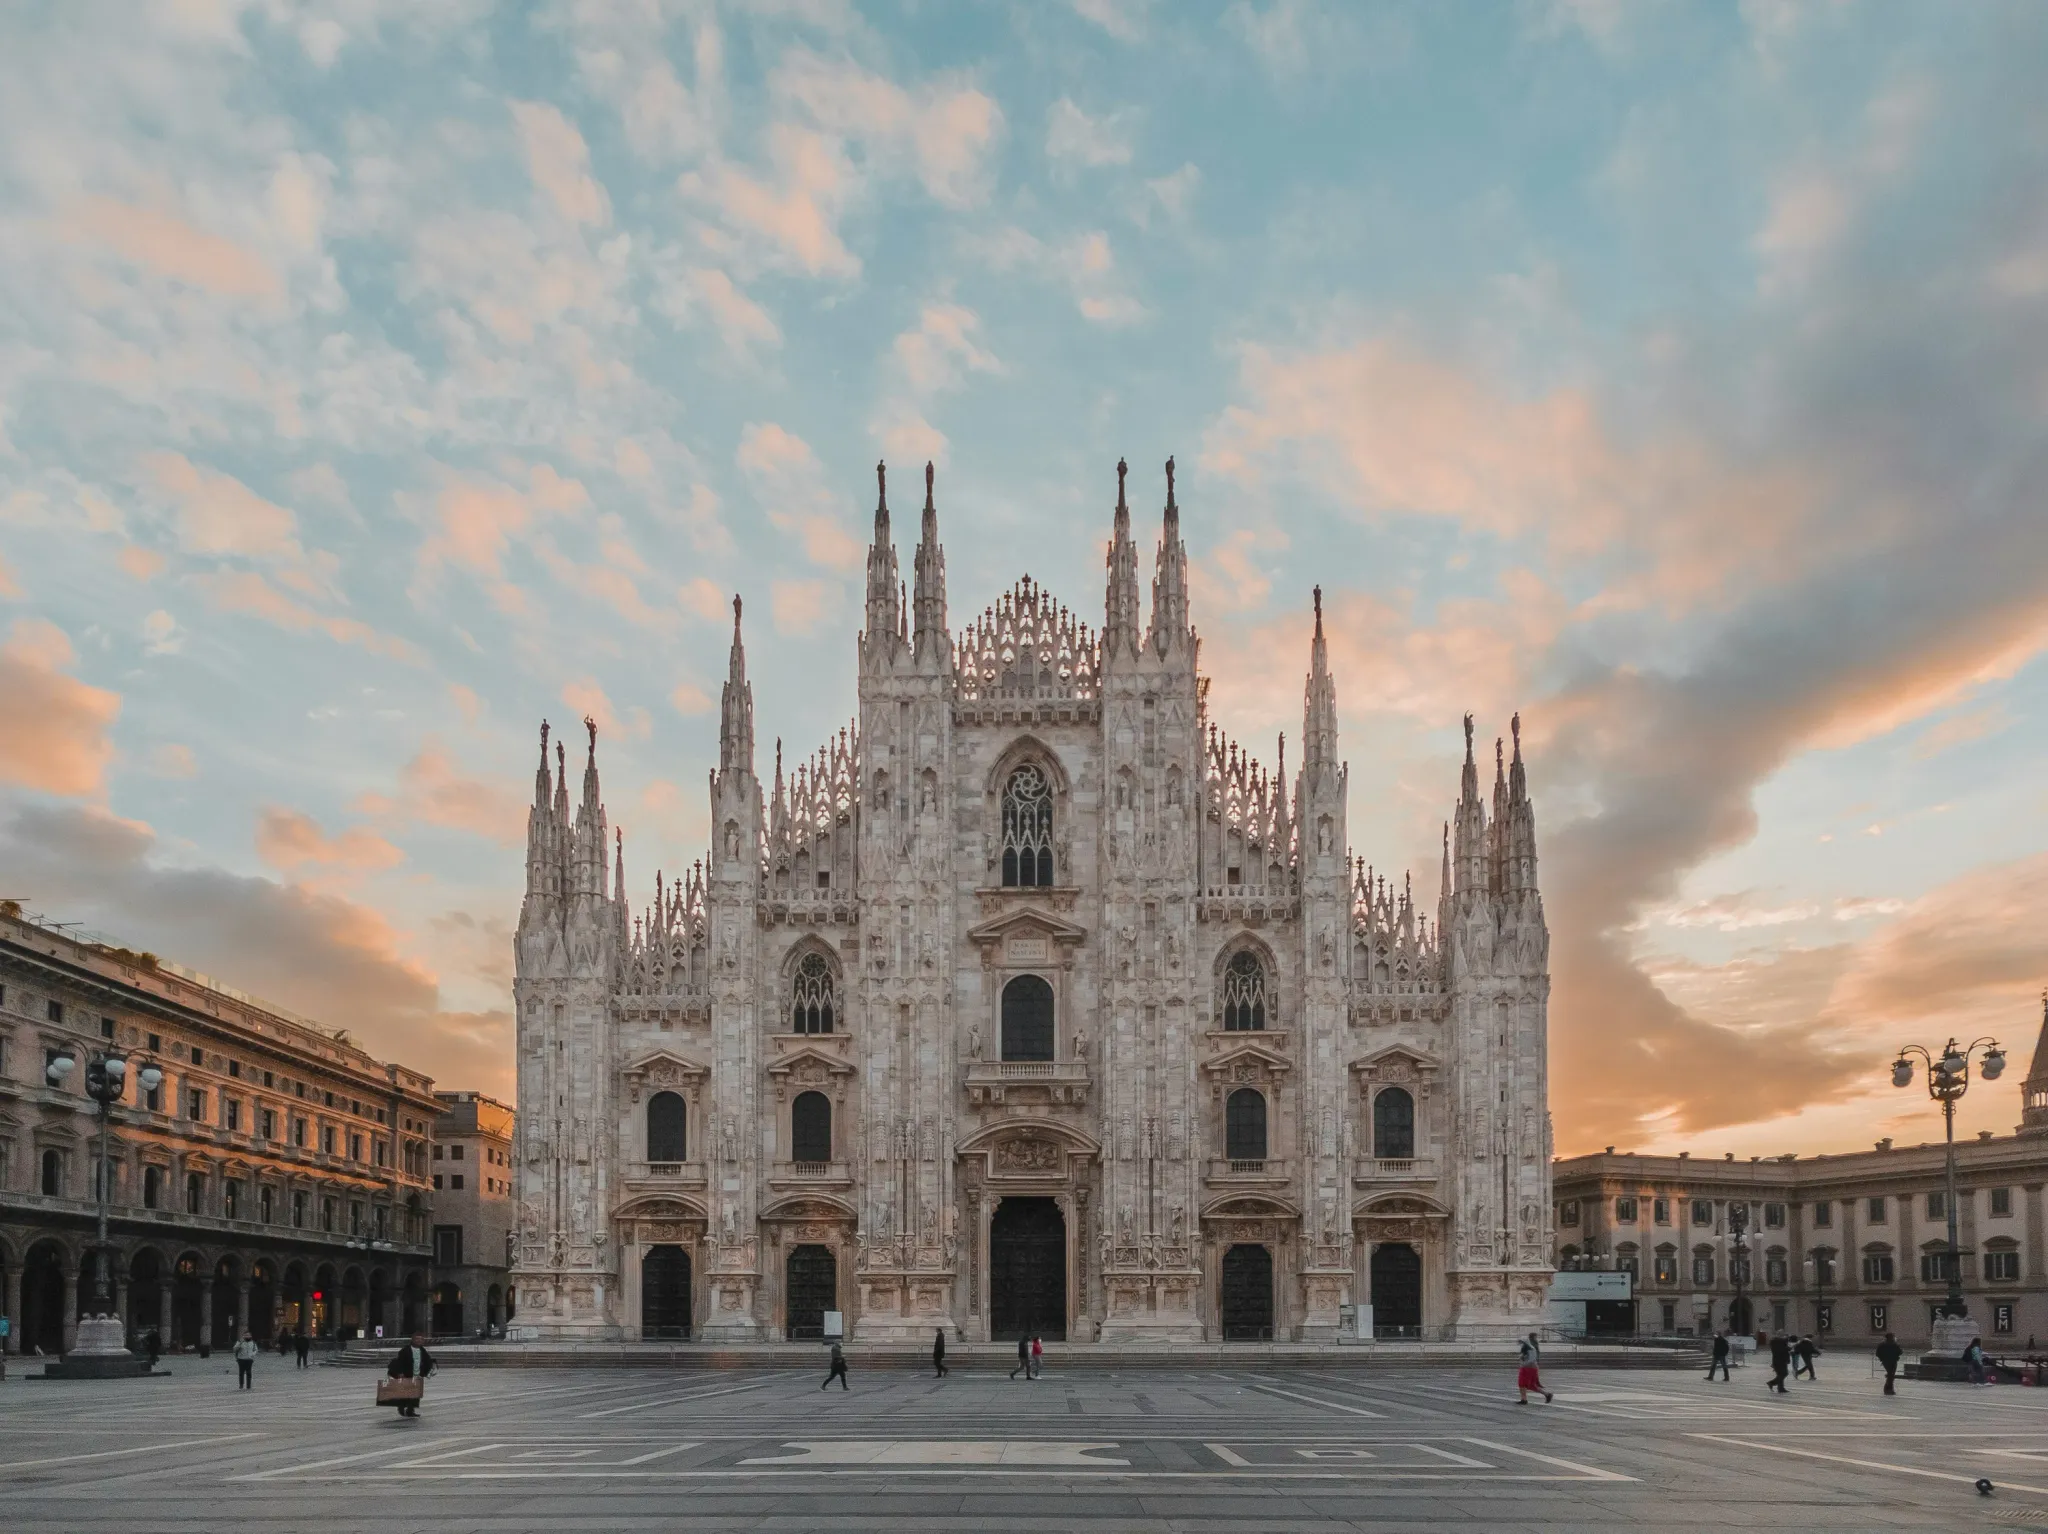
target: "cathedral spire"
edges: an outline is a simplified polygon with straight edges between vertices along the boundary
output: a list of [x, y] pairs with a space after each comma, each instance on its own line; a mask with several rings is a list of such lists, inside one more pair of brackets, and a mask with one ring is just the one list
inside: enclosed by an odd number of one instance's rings
[[737, 594], [733, 599], [734, 629], [729, 661], [729, 674], [721, 694], [720, 776], [737, 771], [751, 776], [753, 770], [754, 738], [752, 693], [747, 678], [741, 626], [742, 600]]
[[1314, 617], [1310, 672], [1305, 687], [1304, 741], [1304, 771], [1314, 777], [1335, 766], [1337, 758], [1337, 714], [1334, 681], [1330, 671], [1327, 643], [1324, 630], [1321, 587], [1313, 589]]
[[1174, 460], [1170, 457], [1166, 462], [1167, 496], [1153, 588], [1151, 642], [1162, 655], [1189, 636], [1187, 595], [1186, 552], [1181, 536], [1179, 508], [1176, 501]]
[[877, 646], [884, 653], [900, 634], [902, 623], [899, 574], [886, 500], [886, 465], [877, 462], [878, 502], [874, 514], [874, 532], [867, 559], [866, 628], [866, 645]]
[[942, 666], [951, 640], [947, 632], [944, 549], [939, 541], [937, 513], [934, 498], [934, 465], [928, 460], [926, 467], [926, 496], [921, 518], [920, 539], [914, 558], [914, 644], [919, 660], [935, 654]]
[[529, 898], [554, 893], [553, 862], [555, 846], [553, 830], [553, 785], [548, 760], [549, 724], [543, 720], [540, 729], [540, 760], [536, 775], [534, 799], [529, 814], [526, 894]]
[[2042, 992], [2042, 1023], [2024, 1085], [2022, 1097], [2023, 1115], [2020, 1131], [2028, 1134], [2048, 1132], [2048, 989]]
[[1141, 639], [1140, 601], [1136, 553], [1130, 532], [1130, 514], [1126, 496], [1127, 463], [1121, 457], [1117, 465], [1117, 497], [1114, 511], [1112, 536], [1107, 558], [1108, 573], [1103, 637], [1105, 656], [1134, 655]]
[[1462, 895], [1486, 890], [1489, 882], [1487, 869], [1488, 857], [1486, 807], [1480, 796], [1478, 774], [1474, 752], [1474, 718], [1469, 713], [1464, 716], [1465, 752], [1461, 776], [1461, 791], [1456, 816], [1454, 855], [1457, 892]]

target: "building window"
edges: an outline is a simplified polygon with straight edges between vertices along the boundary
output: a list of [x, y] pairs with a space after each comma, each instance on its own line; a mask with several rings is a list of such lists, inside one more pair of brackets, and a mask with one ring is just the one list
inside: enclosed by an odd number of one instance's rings
[[115, 1020], [110, 1017], [101, 1017], [100, 1024], [102, 1037], [110, 1040], [114, 1038], [116, 1029]]
[[1579, 1222], [1579, 1204], [1577, 1200], [1563, 1200], [1558, 1207], [1558, 1222], [1560, 1226], [1576, 1227]]
[[1867, 1221], [1872, 1224], [1887, 1224], [1888, 1214], [1887, 1199], [1881, 1195], [1867, 1199]]
[[463, 1191], [465, 1184], [464, 1174], [451, 1174], [449, 1181], [450, 1191]]
[[447, 1147], [445, 1145], [437, 1143], [433, 1148], [433, 1159], [438, 1160], [445, 1159]]
[[260, 1136], [266, 1140], [274, 1140], [276, 1136], [276, 1119], [275, 1110], [265, 1108], [260, 1111]]
[[273, 1190], [266, 1186], [258, 1189], [258, 1219], [265, 1224], [270, 1224], [273, 1218]]
[[327, 1155], [334, 1155], [336, 1150], [336, 1129], [331, 1126], [322, 1126], [320, 1139], [322, 1152]]
[[812, 950], [801, 957], [791, 978], [791, 1032], [807, 1035], [829, 1034], [834, 1031], [834, 977], [831, 964], [823, 954]]
[[1710, 1201], [1694, 1199], [1691, 1203], [1691, 1220], [1694, 1227], [1712, 1227], [1714, 1220], [1714, 1204]]
[[1634, 1248], [1630, 1247], [1617, 1248], [1616, 1263], [1617, 1271], [1625, 1272], [1633, 1278], [1639, 1277], [1639, 1258]]
[[1002, 793], [1002, 884], [1006, 887], [1042, 887], [1054, 884], [1052, 789], [1043, 771], [1035, 765], [1026, 764], [1012, 773]]
[[190, 1061], [195, 1067], [204, 1064], [204, 1052], [199, 1046], [192, 1046], [189, 1050]]
[[1888, 1328], [1888, 1308], [1883, 1305], [1870, 1305], [1869, 1310], [1870, 1323], [1869, 1330], [1873, 1333], [1885, 1333]]
[[1710, 1255], [1699, 1254], [1694, 1256], [1692, 1264], [1692, 1280], [1695, 1287], [1711, 1287], [1715, 1281], [1715, 1259]]
[[163, 1169], [154, 1165], [143, 1168], [143, 1204], [146, 1209], [154, 1210], [161, 1207], [162, 1199]]
[[294, 1147], [302, 1149], [306, 1147], [308, 1123], [304, 1118], [295, 1117], [292, 1121], [292, 1142]]
[[41, 1177], [40, 1184], [42, 1195], [50, 1197], [61, 1197], [64, 1191], [64, 1169], [62, 1151], [47, 1148], [41, 1155]]
[[1951, 1269], [1949, 1255], [1945, 1250], [1935, 1252], [1923, 1252], [1920, 1258], [1920, 1278], [1923, 1283], [1946, 1283]]
[[1046, 980], [1036, 975], [1020, 975], [1009, 981], [1001, 994], [1001, 1058], [1005, 1061], [1051, 1061], [1055, 1059], [1055, 1010], [1053, 989]]
[[1822, 1201], [1814, 1203], [1812, 1211], [1812, 1222], [1815, 1228], [1828, 1228], [1832, 1226], [1833, 1205], [1831, 1201]]
[[360, 1201], [350, 1200], [348, 1207], [348, 1230], [351, 1235], [359, 1235], [361, 1230], [363, 1207]]
[[449, 1146], [449, 1159], [456, 1160], [465, 1160], [465, 1145], [457, 1143]]
[[360, 1162], [363, 1158], [363, 1138], [360, 1133], [353, 1133], [349, 1134], [349, 1159]]
[[436, 1190], [442, 1190], [443, 1186], [443, 1178], [441, 1174], [434, 1174], [432, 1178], [432, 1187]]
[[1930, 1219], [1946, 1219], [1946, 1197], [1943, 1191], [1928, 1192], [1925, 1198], [1925, 1216]]
[[1638, 1218], [1638, 1200], [1633, 1197], [1619, 1197], [1615, 1203], [1615, 1223], [1619, 1225], [1634, 1225]]
[[1414, 1121], [1414, 1104], [1412, 1095], [1403, 1088], [1392, 1087], [1382, 1090], [1373, 1100], [1375, 1157], [1398, 1160], [1413, 1159], [1415, 1152]]
[[1779, 1255], [1767, 1255], [1765, 1268], [1766, 1284], [1770, 1287], [1784, 1287], [1788, 1281], [1788, 1263], [1786, 1257]]
[[201, 1174], [195, 1172], [187, 1174], [186, 1185], [186, 1213], [195, 1215], [200, 1214], [203, 1208], [204, 1181]]
[[1786, 1206], [1782, 1203], [1768, 1202], [1763, 1205], [1763, 1224], [1766, 1229], [1782, 1229], [1786, 1223]]
[[206, 1114], [206, 1094], [200, 1090], [190, 1090], [187, 1095], [187, 1118], [195, 1122], [204, 1122]]
[[387, 1239], [389, 1234], [389, 1206], [380, 1204], [375, 1207], [375, 1234], [378, 1239]]
[[1231, 1093], [1226, 1104], [1226, 1158], [1232, 1162], [1263, 1162], [1268, 1158], [1267, 1105], [1264, 1096], [1255, 1089], [1241, 1088]]
[[335, 1228], [337, 1210], [336, 1206], [337, 1202], [334, 1198], [328, 1197], [321, 1200], [321, 1229], [325, 1232], [332, 1233]]
[[1654, 1257], [1653, 1274], [1654, 1282], [1661, 1286], [1675, 1285], [1678, 1281], [1678, 1261], [1675, 1254], [1661, 1253]]
[[792, 1103], [791, 1118], [792, 1160], [797, 1163], [826, 1164], [832, 1160], [832, 1110], [830, 1101], [822, 1092], [808, 1091], [799, 1094]]
[[162, 1112], [163, 1096], [163, 1086], [160, 1081], [156, 1086], [148, 1088], [143, 1096], [143, 1104], [150, 1112]]
[[1653, 1222], [1659, 1226], [1667, 1226], [1671, 1223], [1670, 1202], [1667, 1198], [1653, 1198]]
[[1665, 1301], [1660, 1304], [1661, 1318], [1661, 1330], [1666, 1334], [1674, 1334], [1676, 1330], [1676, 1303], [1671, 1301]]
[[655, 1094], [649, 1101], [647, 1111], [647, 1160], [658, 1163], [680, 1163], [687, 1160], [687, 1111], [684, 1099], [676, 1092], [664, 1091]]
[[53, 1024], [62, 1024], [64, 1019], [64, 1008], [62, 1003], [53, 999], [46, 1002], [46, 1019]]
[[291, 1223], [294, 1228], [304, 1228], [306, 1220], [308, 1194], [303, 1191], [293, 1191], [291, 1201]]
[[225, 1102], [226, 1128], [231, 1132], [239, 1132], [241, 1125], [241, 1104], [237, 1101], [230, 1099]]
[[1894, 1282], [1895, 1268], [1893, 1256], [1888, 1253], [1871, 1253], [1864, 1255], [1862, 1269], [1864, 1282], [1872, 1284], [1888, 1284]]
[[2019, 1253], [2016, 1249], [1989, 1250], [1984, 1254], [1983, 1271], [1985, 1280], [1995, 1282], [2014, 1282], [2020, 1278]]
[[453, 1267], [463, 1265], [463, 1228], [458, 1225], [437, 1225], [433, 1229], [434, 1263], [441, 1267]]
[[2012, 1213], [2011, 1189], [2007, 1187], [1989, 1189], [1989, 1212], [1992, 1217], [2010, 1217]]
[[1258, 955], [1249, 951], [1241, 951], [1228, 960], [1223, 979], [1223, 1026], [1226, 1031], [1263, 1031], [1266, 1026], [1266, 970]]
[[224, 1182], [223, 1193], [223, 1216], [231, 1220], [239, 1218], [241, 1213], [241, 1197], [242, 1185], [237, 1179]]

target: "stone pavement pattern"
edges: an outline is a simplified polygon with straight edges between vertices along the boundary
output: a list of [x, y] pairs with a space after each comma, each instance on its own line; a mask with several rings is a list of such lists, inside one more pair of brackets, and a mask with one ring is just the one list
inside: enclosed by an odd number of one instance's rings
[[[414, 1423], [372, 1406], [375, 1375], [329, 1367], [303, 1372], [260, 1361], [255, 1392], [236, 1393], [231, 1363], [177, 1359], [173, 1378], [150, 1381], [0, 1383], [0, 1527], [14, 1531], [469, 1530], [825, 1530], [1300, 1531], [1472, 1526], [1491, 1530], [1623, 1527], [1832, 1529], [2048, 1527], [2048, 1391], [1904, 1383], [1893, 1400], [1847, 1359], [1784, 1401], [1765, 1396], [1760, 1369], [1711, 1386], [1690, 1372], [1553, 1371], [1554, 1406], [1515, 1405], [1512, 1369], [1237, 1369], [1058, 1375], [1027, 1384], [978, 1366], [935, 1381], [928, 1372], [865, 1371], [854, 1356], [851, 1391], [818, 1389], [824, 1371], [481, 1370], [443, 1373]], [[1990, 1500], [1969, 1485], [1980, 1474], [2000, 1484]]]

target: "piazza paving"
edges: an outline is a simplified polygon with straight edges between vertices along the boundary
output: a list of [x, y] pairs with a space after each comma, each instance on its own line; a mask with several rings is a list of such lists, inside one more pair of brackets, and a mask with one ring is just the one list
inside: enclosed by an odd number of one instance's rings
[[372, 1405], [376, 1376], [365, 1370], [259, 1361], [254, 1391], [237, 1393], [230, 1361], [177, 1358], [165, 1379], [58, 1383], [13, 1376], [0, 1386], [0, 1526], [12, 1531], [249, 1530], [804, 1530], [1317, 1531], [1470, 1525], [1489, 1529], [1634, 1527], [1802, 1529], [2048, 1527], [2048, 1390], [1906, 1383], [1888, 1400], [1861, 1359], [1824, 1359], [1824, 1378], [1774, 1399], [1754, 1367], [1713, 1385], [1689, 1371], [1550, 1370], [1554, 1404], [1516, 1405], [1512, 1366], [1364, 1369], [1351, 1365], [1060, 1372], [1027, 1384], [979, 1361], [935, 1380], [928, 1369], [865, 1369], [854, 1352], [850, 1390], [819, 1388], [825, 1368], [443, 1370], [416, 1421]]

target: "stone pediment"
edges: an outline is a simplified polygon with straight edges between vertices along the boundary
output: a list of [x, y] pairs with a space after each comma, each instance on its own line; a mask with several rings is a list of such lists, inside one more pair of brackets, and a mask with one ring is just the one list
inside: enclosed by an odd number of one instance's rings
[[1070, 1153], [1098, 1157], [1102, 1154], [1100, 1143], [1083, 1131], [1070, 1124], [1055, 1119], [1031, 1117], [998, 1119], [961, 1140], [956, 1148], [958, 1154], [963, 1155], [985, 1152], [998, 1141], [1022, 1138], [1041, 1138], [1060, 1142]]
[[1444, 1219], [1449, 1217], [1450, 1210], [1435, 1199], [1410, 1192], [1382, 1194], [1354, 1205], [1354, 1217], [1394, 1217]]
[[1363, 1082], [1377, 1085], [1428, 1083], [1441, 1068], [1441, 1061], [1428, 1052], [1412, 1045], [1396, 1043], [1385, 1047], [1351, 1062], [1349, 1068]]
[[1057, 914], [1034, 905], [1018, 905], [1002, 911], [968, 930], [967, 938], [985, 950], [1038, 947], [1045, 963], [1060, 949], [1075, 947], [1086, 940], [1088, 930]]
[[628, 1065], [623, 1072], [631, 1102], [638, 1103], [644, 1090], [686, 1089], [694, 1101], [710, 1073], [707, 1067], [665, 1050], [657, 1050]]
[[1214, 1219], [1237, 1220], [1243, 1219], [1294, 1220], [1299, 1218], [1299, 1209], [1290, 1201], [1276, 1196], [1257, 1194], [1231, 1193], [1215, 1199], [1201, 1210], [1201, 1218], [1206, 1221]]
[[1281, 1051], [1251, 1035], [1237, 1035], [1246, 1041], [1225, 1049], [1202, 1063], [1201, 1070], [1213, 1076], [1230, 1079], [1250, 1079], [1257, 1075], [1284, 1073], [1292, 1069], [1291, 1063]]
[[842, 1098], [848, 1079], [857, 1075], [857, 1069], [834, 1049], [807, 1042], [779, 1054], [765, 1069], [775, 1088], [778, 1101], [782, 1100], [792, 1088], [799, 1090], [830, 1087], [835, 1095]]
[[857, 1223], [857, 1212], [844, 1201], [812, 1194], [781, 1198], [761, 1210], [760, 1220], [776, 1222], [818, 1222]]
[[614, 1209], [613, 1218], [620, 1220], [654, 1220], [706, 1222], [708, 1217], [704, 1209], [691, 1200], [668, 1195], [642, 1197], [623, 1202]]

